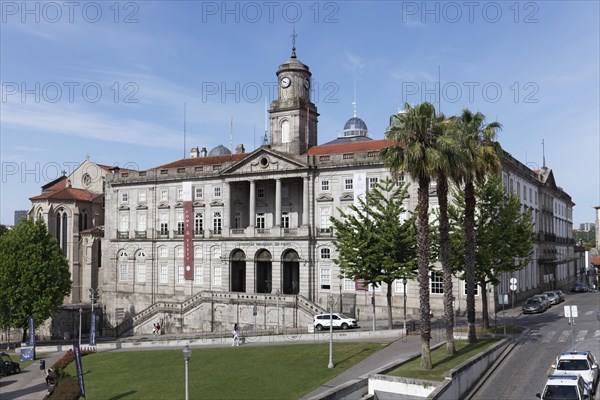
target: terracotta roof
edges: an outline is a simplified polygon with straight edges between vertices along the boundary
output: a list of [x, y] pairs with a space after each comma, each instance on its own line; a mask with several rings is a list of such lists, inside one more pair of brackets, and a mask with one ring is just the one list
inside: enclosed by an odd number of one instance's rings
[[43, 191], [53, 191], [61, 189], [66, 187], [67, 180], [67, 176], [62, 176], [60, 177], [55, 179], [49, 182], [41, 187]]
[[309, 149], [307, 153], [309, 155], [338, 154], [339, 153], [348, 153], [366, 151], [380, 151], [392, 142], [385, 140], [370, 140], [370, 141], [336, 144], [315, 146]]
[[198, 157], [181, 159], [170, 163], [161, 165], [151, 169], [157, 169], [178, 168], [192, 166], [215, 165], [221, 164], [229, 162], [236, 162], [243, 159], [249, 155], [249, 153], [241, 153], [237, 154], [225, 155], [220, 156]]
[[137, 170], [135, 170], [126, 168], [122, 168], [116, 165], [114, 166], [110, 166], [98, 164], [96, 164], [98, 167], [108, 172], [113, 172], [111, 171], [118, 167], [119, 171], [126, 172], [132, 172]]
[[591, 263], [595, 265], [600, 265], [600, 256], [595, 256], [591, 257]]
[[42, 193], [41, 195], [35, 196], [30, 198], [31, 201], [38, 200], [43, 200], [47, 199], [60, 200], [83, 201], [91, 201], [95, 198], [102, 195], [88, 191], [83, 189], [73, 188], [64, 188], [60, 190]]

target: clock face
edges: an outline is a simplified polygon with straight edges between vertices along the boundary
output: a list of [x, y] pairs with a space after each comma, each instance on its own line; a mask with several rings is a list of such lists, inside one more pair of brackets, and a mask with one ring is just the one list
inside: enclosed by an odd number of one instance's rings
[[289, 77], [285, 76], [282, 78], [281, 79], [281, 84], [283, 88], [286, 88], [290, 86], [291, 84], [291, 79]]
[[310, 87], [310, 80], [308, 79], [304, 79], [303, 85], [307, 91]]

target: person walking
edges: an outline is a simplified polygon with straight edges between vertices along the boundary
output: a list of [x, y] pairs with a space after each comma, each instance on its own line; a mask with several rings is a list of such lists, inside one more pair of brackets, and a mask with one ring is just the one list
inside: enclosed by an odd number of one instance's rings
[[239, 328], [237, 323], [234, 324], [232, 335], [233, 333], [233, 342], [232, 347], [241, 345], [240, 344], [239, 333]]

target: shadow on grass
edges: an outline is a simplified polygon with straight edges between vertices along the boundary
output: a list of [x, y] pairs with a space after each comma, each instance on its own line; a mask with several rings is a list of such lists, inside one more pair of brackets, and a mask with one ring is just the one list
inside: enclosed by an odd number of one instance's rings
[[432, 367], [435, 368], [457, 358], [477, 349], [486, 348], [489, 344], [491, 340], [481, 340], [476, 343], [471, 345], [468, 345], [457, 350], [455, 352], [453, 356], [447, 356], [436, 362], [432, 362]]
[[369, 351], [369, 349], [362, 349], [362, 350], [346, 358], [335, 363], [336, 365], [351, 360], [356, 357], [365, 352]]
[[117, 400], [121, 399], [126, 398], [129, 396], [134, 394], [138, 392], [131, 390], [133, 391], [129, 391], [110, 398], [107, 400]]

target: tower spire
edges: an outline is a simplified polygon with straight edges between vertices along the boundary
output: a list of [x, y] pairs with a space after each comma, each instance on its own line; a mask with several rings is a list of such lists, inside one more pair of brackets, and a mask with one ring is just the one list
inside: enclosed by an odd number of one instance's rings
[[292, 35], [290, 35], [292, 38], [292, 52], [291, 57], [292, 59], [296, 59], [296, 49], [295, 44], [296, 46], [296, 40], [297, 34], [295, 31], [295, 27], [294, 25]]
[[544, 139], [542, 139], [543, 158], [543, 166], [544, 170], [546, 168], [545, 151], [545, 146]]

